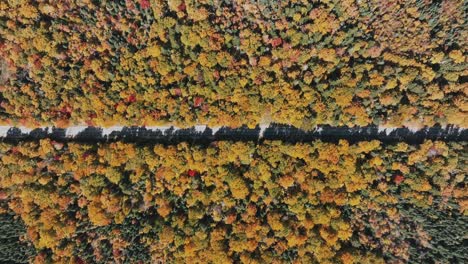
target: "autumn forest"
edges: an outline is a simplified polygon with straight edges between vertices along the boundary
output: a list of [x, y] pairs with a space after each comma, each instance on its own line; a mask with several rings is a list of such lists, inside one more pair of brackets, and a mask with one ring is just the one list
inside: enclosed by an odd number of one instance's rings
[[[4, 0], [0, 2], [0, 263], [221, 263], [468, 263], [468, 191], [466, 183], [468, 139], [463, 131], [468, 127], [467, 40], [466, 2], [451, 0], [280, 0]], [[171, 142], [171, 134], [161, 132], [170, 143], [116, 139], [103, 132], [104, 141], [80, 142], [74, 137], [83, 131], [70, 132], [76, 127], [108, 129], [119, 127], [195, 128], [201, 125], [212, 128], [259, 128], [259, 140], [246, 140], [240, 129], [225, 139], [198, 144], [188, 137], [200, 132], [195, 129], [184, 140]], [[410, 141], [396, 135], [386, 142], [344, 133], [310, 140], [277, 136], [278, 140], [260, 139], [269, 124], [289, 126], [297, 131], [319, 131], [323, 128], [349, 128], [374, 127], [384, 139], [388, 129], [408, 128], [409, 134], [425, 129], [449, 127], [446, 134]], [[32, 130], [49, 127], [65, 130], [63, 139], [49, 134], [39, 139], [27, 136]], [[20, 140], [11, 138], [10, 128], [20, 128], [25, 136]]]

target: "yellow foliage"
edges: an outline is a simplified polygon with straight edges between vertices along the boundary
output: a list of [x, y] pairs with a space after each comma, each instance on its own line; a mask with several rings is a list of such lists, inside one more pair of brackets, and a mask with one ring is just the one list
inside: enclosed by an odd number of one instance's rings
[[459, 50], [453, 50], [447, 55], [456, 63], [461, 63], [465, 62], [465, 57], [461, 51]]
[[353, 90], [351, 89], [342, 88], [333, 93], [332, 97], [336, 100], [336, 104], [343, 108], [350, 105], [351, 102], [353, 97]]
[[158, 207], [157, 210], [158, 214], [162, 216], [164, 218], [168, 216], [172, 210], [172, 207], [168, 201], [164, 200], [158, 200], [157, 203]]
[[329, 62], [334, 62], [336, 59], [336, 53], [334, 49], [323, 48], [325, 49], [321, 49], [318, 54], [318, 57], [323, 60]]
[[280, 220], [281, 216], [280, 214], [279, 214], [272, 213], [267, 215], [267, 219], [268, 223], [273, 230], [278, 231], [282, 230], [283, 229], [283, 225]]
[[159, 57], [161, 53], [161, 49], [160, 46], [156, 45], [154, 45], [152, 46], [147, 48], [146, 51], [147, 56], [148, 56], [152, 57], [157, 58]]
[[375, 150], [380, 148], [380, 141], [374, 140], [370, 141], [363, 141], [358, 143], [357, 148], [358, 146], [358, 151], [364, 153], [368, 153]]
[[371, 165], [374, 166], [381, 166], [383, 164], [383, 160], [379, 157], [374, 157], [370, 162]]
[[113, 167], [108, 167], [105, 174], [109, 181], [115, 184], [118, 184], [122, 177], [121, 173], [115, 168]]
[[19, 14], [24, 17], [27, 18], [31, 18], [29, 19], [35, 18], [38, 16], [38, 12], [36, 8], [34, 6], [27, 4], [23, 4], [19, 9]]
[[294, 178], [288, 175], [289, 176], [284, 176], [278, 179], [280, 180], [278, 181], [280, 185], [284, 188], [288, 188], [294, 185]]
[[249, 193], [249, 190], [246, 184], [242, 178], [238, 177], [233, 177], [235, 178], [229, 181], [228, 182], [229, 188], [231, 192], [233, 197], [236, 199], [242, 199], [246, 198]]
[[331, 229], [322, 227], [322, 228], [319, 229], [320, 236], [325, 240], [328, 245], [333, 246], [337, 244], [338, 238], [337, 234], [334, 233]]
[[112, 220], [109, 217], [104, 211], [102, 207], [102, 205], [100, 201], [91, 201], [91, 202], [88, 206], [88, 216], [90, 220], [94, 225], [99, 226], [105, 226], [110, 224]]

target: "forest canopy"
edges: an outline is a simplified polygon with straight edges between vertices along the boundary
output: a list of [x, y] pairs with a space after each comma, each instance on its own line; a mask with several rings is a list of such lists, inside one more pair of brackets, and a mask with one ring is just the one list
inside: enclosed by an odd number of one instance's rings
[[92, 145], [43, 140], [38, 143], [34, 142], [15, 144], [0, 143], [0, 197], [8, 206], [1, 210], [11, 210], [21, 218], [27, 229], [27, 236], [38, 251], [34, 262], [106, 263], [110, 260], [120, 263], [155, 262], [246, 263], [373, 263], [440, 260], [457, 263], [467, 259], [462, 234], [466, 232], [468, 200], [466, 186], [467, 162], [466, 142], [450, 143], [427, 141], [419, 145], [398, 144], [384, 145], [377, 141], [350, 144], [342, 139], [338, 144], [321, 142], [288, 144], [277, 141], [268, 141], [260, 145], [243, 142], [215, 142], [206, 148], [187, 144], [142, 146], [120, 142]]
[[415, 127], [452, 124], [467, 128], [466, 46], [468, 38], [464, 13], [465, 5], [463, 1], [370, 0], [366, 1], [338, 0], [314, 1], [189, 0], [51, 1], [32, 1], [21, 0], [0, 2], [0, 51], [2, 75], [0, 79], [0, 123], [30, 126], [55, 125], [60, 127], [85, 124], [98, 126], [125, 125], [155, 125], [171, 123], [180, 127], [188, 127], [197, 124], [253, 127], [262, 122], [288, 124], [303, 128], [325, 125], [365, 126], [369, 124]]
[[[0, 263], [468, 263], [467, 135], [461, 133], [468, 127], [466, 0], [0, 0]], [[197, 144], [187, 134], [202, 134], [197, 128], [255, 128], [258, 141], [234, 141], [242, 137], [210, 137], [209, 143]], [[127, 136], [148, 127], [181, 128], [179, 136], [154, 130], [174, 144], [126, 143]], [[382, 141], [370, 140], [366, 133], [354, 133], [355, 138], [335, 139], [332, 134], [320, 134], [321, 128], [374, 131]], [[269, 124], [294, 132], [283, 134], [284, 141], [271, 141], [262, 136]], [[285, 135], [305, 135], [304, 130], [313, 131], [322, 140], [288, 143]], [[109, 142], [80, 143], [78, 135], [98, 131]], [[407, 142], [393, 129], [404, 127]], [[118, 137], [108, 137], [113, 131], [128, 131]], [[423, 137], [429, 134], [446, 141], [432, 141]]]

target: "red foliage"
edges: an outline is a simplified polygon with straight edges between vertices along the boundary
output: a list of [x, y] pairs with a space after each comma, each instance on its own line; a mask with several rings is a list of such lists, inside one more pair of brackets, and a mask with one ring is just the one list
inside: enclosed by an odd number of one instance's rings
[[197, 171], [189, 169], [188, 171], [188, 175], [191, 177], [195, 177], [198, 173]]
[[195, 97], [194, 100], [194, 106], [196, 107], [200, 107], [204, 101], [205, 100], [201, 97]]
[[180, 88], [176, 88], [175, 87], [174, 92], [176, 96], [181, 96], [182, 94], [182, 90]]
[[180, 11], [185, 11], [186, 10], [186, 6], [184, 2], [183, 2], [176, 8]]
[[42, 66], [41, 57], [38, 55], [34, 55], [32, 56], [34, 60], [34, 62], [33, 63], [36, 68], [40, 68]]
[[213, 77], [214, 76], [216, 80], [219, 80], [220, 76], [219, 71], [215, 70], [213, 73]]
[[130, 95], [127, 99], [127, 102], [132, 103], [136, 101], [136, 96], [134, 94]]
[[119, 249], [113, 249], [112, 254], [113, 252], [113, 257], [116, 258], [120, 257], [122, 255], [122, 251]]
[[274, 47], [276, 47], [282, 44], [282, 39], [278, 37], [279, 38], [275, 38], [271, 40], [271, 45]]
[[0, 200], [6, 200], [8, 198], [8, 194], [4, 191], [0, 191]]
[[19, 151], [18, 147], [13, 147], [12, 146], [11, 151], [13, 154], [18, 154], [19, 152]]
[[146, 9], [150, 8], [150, 4], [149, 0], [140, 0], [140, 5], [142, 9]]
[[66, 114], [70, 114], [72, 112], [72, 108], [68, 105], [65, 106], [60, 109], [60, 111], [61, 113]]
[[394, 179], [394, 181], [397, 185], [401, 184], [404, 180], [405, 179], [403, 175], [396, 175]]

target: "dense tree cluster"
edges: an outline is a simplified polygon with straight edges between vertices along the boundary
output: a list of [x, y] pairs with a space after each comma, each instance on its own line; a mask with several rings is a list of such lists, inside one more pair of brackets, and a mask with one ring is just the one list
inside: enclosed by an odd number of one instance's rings
[[[171, 123], [179, 127], [189, 127], [195, 124], [236, 127], [274, 122], [308, 129], [320, 125], [415, 127], [453, 124], [467, 128], [467, 56], [466, 4], [462, 1], [394, 0], [289, 0], [283, 1], [253, 0], [82, 0], [6, 0], [0, 2], [0, 124], [34, 127], [44, 125], [147, 126]], [[404, 143], [382, 145], [380, 141], [327, 143], [319, 141], [291, 144], [270, 140], [263, 143], [218, 141], [204, 147], [181, 143], [173, 146], [128, 144], [120, 142], [93, 145], [42, 140], [13, 144], [0, 142], [0, 214], [1, 230], [11, 230], [0, 235], [0, 261], [25, 262], [28, 255], [34, 263], [290, 263], [376, 263], [425, 262], [436, 259], [449, 263], [467, 262], [463, 233], [468, 225], [467, 142], [426, 141], [418, 146]], [[11, 210], [25, 223], [27, 240], [34, 245], [34, 251], [19, 238], [22, 226], [13, 221]], [[17, 246], [24, 257], [4, 253]]]
[[25, 227], [23, 223], [17, 219], [15, 219], [14, 215], [6, 209], [6, 212], [2, 212], [4, 208], [3, 201], [0, 201], [0, 263], [5, 264], [19, 264], [28, 263], [30, 258], [34, 257], [35, 253], [34, 248], [30, 242], [25, 238]]
[[[466, 227], [468, 202], [466, 182], [467, 143], [449, 143], [427, 141], [419, 145], [398, 144], [384, 145], [377, 141], [349, 144], [346, 140], [335, 143], [314, 142], [290, 144], [270, 140], [260, 145], [242, 142], [216, 142], [204, 148], [183, 143], [173, 146], [155, 145], [141, 146], [119, 142], [93, 145], [44, 141], [15, 144], [0, 143], [0, 197], [25, 222], [28, 237], [36, 247], [35, 263], [53, 262], [66, 263], [107, 263], [111, 260], [120, 263], [157, 262], [248, 263], [368, 263], [399, 262], [424, 258], [423, 252], [447, 261], [464, 262], [462, 234], [454, 234], [430, 221], [436, 217], [439, 223], [455, 223]], [[454, 237], [447, 245], [445, 237]]]
[[0, 122], [32, 126], [42, 124], [62, 126], [85, 123], [100, 126], [119, 125], [150, 125], [170, 122], [182, 127], [198, 124], [238, 126], [245, 125], [253, 126], [262, 122], [288, 123], [298, 127], [309, 128], [319, 124], [360, 126], [372, 123], [393, 126], [431, 126], [438, 123], [467, 126], [466, 44], [467, 38], [464, 1], [390, 0], [329, 0], [317, 1], [295, 0], [280, 1], [222, 0], [121, 0], [115, 1], [9, 0], [0, 2]]

